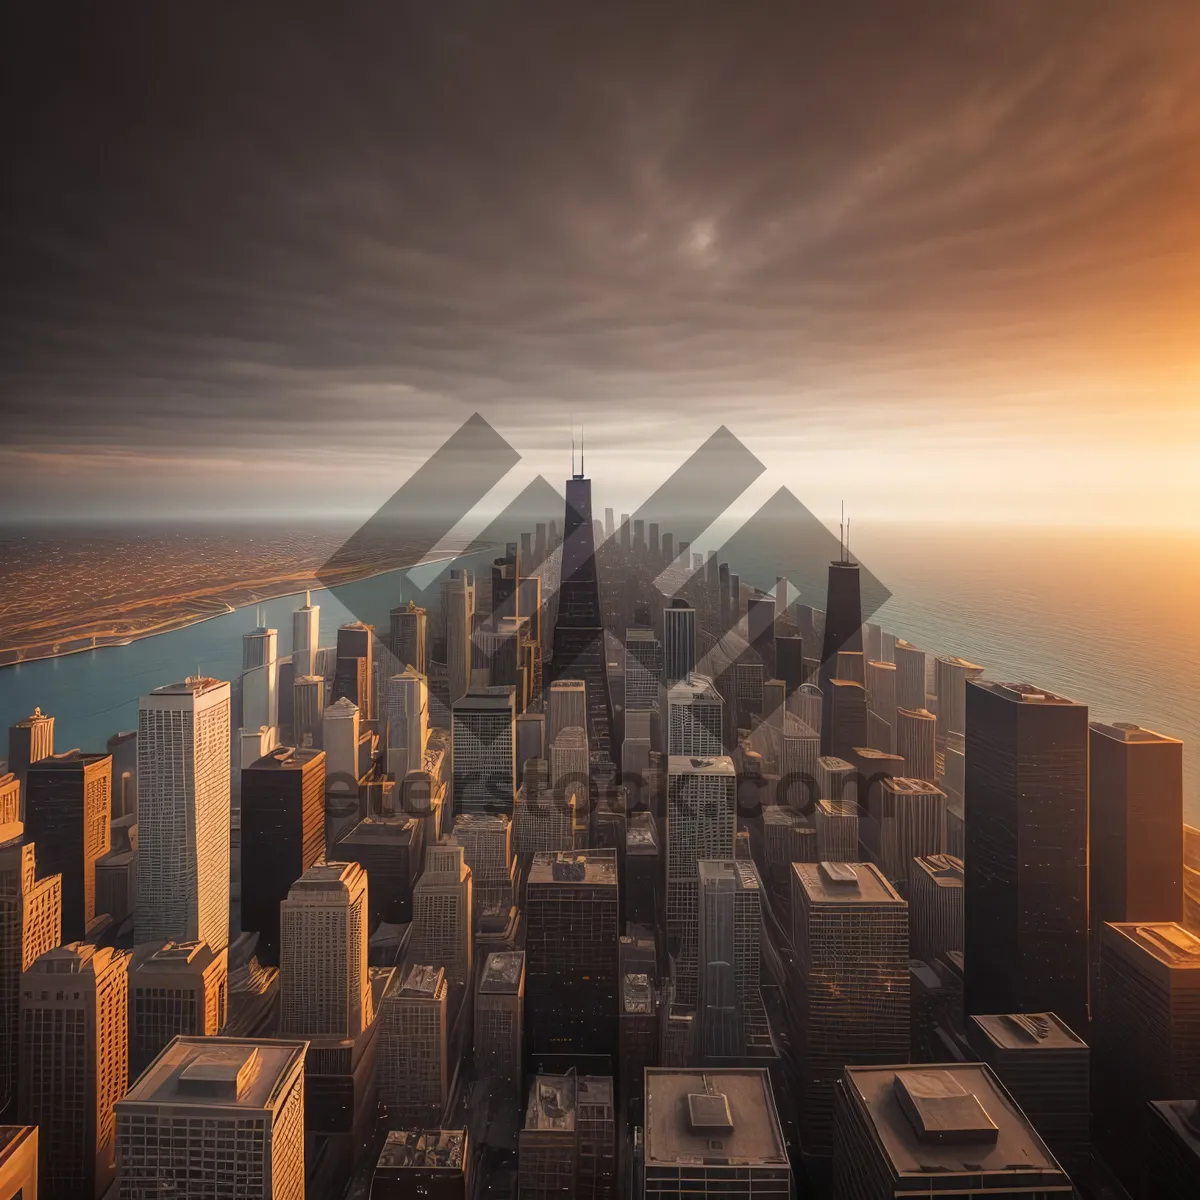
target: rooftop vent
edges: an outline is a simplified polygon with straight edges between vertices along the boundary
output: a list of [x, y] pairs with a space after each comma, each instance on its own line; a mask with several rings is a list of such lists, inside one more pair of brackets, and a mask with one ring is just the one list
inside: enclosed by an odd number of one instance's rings
[[929, 1070], [898, 1072], [894, 1078], [894, 1094], [910, 1122], [919, 1141], [932, 1144], [993, 1143], [998, 1140], [998, 1128], [985, 1111], [974, 1093], [968, 1091], [947, 1071]]

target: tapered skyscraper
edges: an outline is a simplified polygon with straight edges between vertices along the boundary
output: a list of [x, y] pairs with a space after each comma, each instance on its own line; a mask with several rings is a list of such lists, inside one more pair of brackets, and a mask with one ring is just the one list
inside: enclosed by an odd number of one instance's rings
[[305, 592], [305, 604], [293, 612], [292, 653], [293, 678], [316, 674], [316, 654], [319, 647], [319, 627], [320, 607], [311, 604], [311, 593]]
[[822, 746], [825, 754], [835, 753], [832, 714], [832, 690], [830, 683], [837, 675], [838, 654], [842, 651], [863, 653], [859, 564], [849, 560], [848, 551], [843, 551], [842, 558], [831, 562], [829, 568], [825, 626], [819, 678], [824, 700], [824, 711], [822, 725]]
[[205, 941], [216, 951], [228, 944], [230, 867], [230, 684], [201, 676], [189, 679], [157, 689], [139, 701], [138, 756], [139, 802], [138, 899], [135, 921], [135, 941]]

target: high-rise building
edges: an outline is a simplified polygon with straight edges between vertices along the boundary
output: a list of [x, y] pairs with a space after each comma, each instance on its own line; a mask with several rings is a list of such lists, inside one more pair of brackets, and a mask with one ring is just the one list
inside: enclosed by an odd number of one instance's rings
[[280, 904], [285, 900], [294, 881], [325, 856], [325, 754], [320, 750], [279, 747], [242, 770], [241, 833], [241, 928], [258, 932], [257, 955], [263, 965], [278, 966], [280, 951]]
[[1090, 1048], [1053, 1013], [972, 1015], [967, 1022], [968, 1042], [980, 1061], [988, 1064], [1053, 1153], [1068, 1164], [1077, 1163], [1089, 1152], [1090, 1100]]
[[21, 791], [22, 785], [13, 772], [0, 773], [0, 840], [7, 841], [10, 836], [20, 836], [23, 826], [22, 818]]
[[105, 747], [112, 758], [112, 817], [131, 816], [136, 820], [137, 808], [137, 730], [126, 730], [110, 736]]
[[603, 1200], [613, 1194], [615, 1169], [615, 1132], [612, 1078], [573, 1074], [565, 1075], [537, 1075], [531, 1083], [524, 1127], [519, 1134], [517, 1191], [522, 1200], [547, 1200], [569, 1196], [584, 1200]]
[[323, 711], [321, 745], [325, 753], [326, 793], [333, 795], [358, 797], [359, 789], [359, 754], [361, 712], [347, 696], [328, 704]]
[[822, 756], [817, 762], [816, 780], [820, 799], [857, 801], [858, 796], [856, 774], [854, 766], [843, 758], [835, 756]]
[[465, 862], [471, 873], [473, 910], [477, 914], [500, 906], [506, 912], [513, 902], [515, 881], [515, 860], [513, 854], [511, 818], [505, 814], [465, 813], [454, 818], [451, 841], [463, 848]]
[[[1106, 1159], [1129, 1188], [1141, 1189], [1141, 1137], [1148, 1103], [1158, 1098], [1200, 1096], [1200, 938], [1176, 923], [1108, 923], [1102, 931], [1099, 989], [1092, 1032], [1094, 1053], [1093, 1134]], [[968, 934], [972, 917], [968, 902]]]
[[1200, 1101], [1188, 1100], [1150, 1102], [1145, 1157], [1147, 1167], [1147, 1189], [1158, 1200], [1189, 1200], [1200, 1192]]
[[375, 716], [373, 677], [373, 654], [374, 632], [373, 627], [360, 621], [352, 621], [338, 627], [337, 635], [335, 676], [330, 698], [331, 702], [346, 697], [359, 708], [364, 720], [372, 720]]
[[797, 1058], [801, 1078], [800, 1129], [803, 1146], [808, 1154], [827, 1155], [831, 1147], [833, 1086], [845, 1066], [907, 1061], [910, 1042], [909, 1013], [909, 942], [907, 905], [874, 864], [822, 864], [796, 863], [792, 869], [792, 914], [800, 1013]]
[[626, 630], [625, 641], [626, 657], [624, 706], [626, 711], [635, 710], [647, 710], [657, 708], [659, 700], [659, 690], [663, 669], [663, 658], [662, 647], [652, 629], [635, 627]]
[[315, 748], [321, 744], [324, 707], [324, 679], [319, 674], [296, 675], [293, 681], [293, 741], [298, 748]]
[[428, 641], [427, 624], [427, 611], [410, 600], [407, 604], [390, 609], [389, 618], [390, 648], [401, 668], [410, 667], [419, 674], [427, 674], [426, 659]]
[[926, 662], [926, 653], [902, 639], [896, 642], [894, 651], [897, 674], [896, 683], [896, 701], [898, 707], [914, 711], [927, 709]]
[[820, 756], [820, 736], [817, 731], [792, 713], [782, 713], [782, 727], [779, 771], [782, 787], [787, 780], [786, 797], [788, 803], [799, 808], [805, 807], [810, 798], [811, 784], [816, 778], [818, 760]]
[[822, 745], [827, 754], [850, 759], [853, 748], [868, 745], [866, 692], [861, 682], [832, 677], [827, 683], [828, 693], [827, 711], [829, 726], [823, 726]]
[[304, 604], [293, 611], [292, 626], [292, 645], [291, 654], [294, 678], [316, 674], [316, 654], [319, 647], [319, 634], [320, 606], [311, 604], [311, 592], [306, 591]]
[[896, 711], [896, 753], [903, 759], [908, 777], [926, 779], [932, 781], [936, 780], [936, 717], [925, 708], [910, 710], [899, 706]]
[[1110, 725], [1092, 722], [1089, 729], [1089, 907], [1093, 978], [1099, 966], [1101, 929], [1106, 922], [1170, 922], [1183, 920], [1183, 872], [1182, 741], [1125, 723]]
[[667, 755], [706, 757], [723, 755], [724, 701], [708, 677], [694, 674], [673, 684], [667, 693]]
[[489, 954], [482, 968], [475, 996], [474, 1042], [474, 1061], [477, 1072], [488, 1081], [488, 1088], [515, 1095], [521, 1079], [524, 1018], [525, 951], [497, 951]]
[[619, 898], [616, 850], [594, 849], [573, 853], [536, 853], [528, 876], [526, 900], [526, 1024], [533, 1052], [613, 1053], [616, 1049], [618, 976]]
[[259, 627], [243, 636], [243, 669], [241, 679], [241, 727], [257, 730], [264, 726], [275, 730], [279, 723], [277, 632], [274, 628]]
[[548, 765], [541, 759], [530, 759], [527, 765], [524, 780], [515, 798], [512, 828], [514, 854], [522, 855], [543, 851], [570, 850], [574, 848], [577, 800], [574, 792], [564, 796], [557, 795], [549, 785]]
[[36, 1197], [37, 1193], [39, 1148], [37, 1126], [0, 1126], [0, 1195], [7, 1200], [20, 1200]]
[[287, 1036], [356, 1038], [371, 1024], [374, 1014], [368, 963], [368, 876], [358, 863], [322, 862], [307, 869], [295, 882], [280, 907], [281, 1033]]
[[408, 771], [421, 769], [428, 732], [428, 682], [426, 676], [409, 665], [403, 672], [388, 679], [385, 692], [386, 743], [387, 747], [386, 766], [387, 774], [401, 780]]
[[39, 876], [34, 842], [23, 842], [19, 833], [0, 845], [0, 1118], [12, 1121], [16, 1118], [19, 1066], [20, 999], [22, 975], [39, 957], [61, 943], [61, 875]]
[[40, 707], [36, 707], [29, 717], [17, 722], [9, 729], [8, 752], [8, 770], [14, 774], [23, 789], [26, 782], [26, 773], [31, 763], [48, 757], [54, 753], [54, 716], [42, 713]]
[[472, 878], [461, 845], [443, 843], [426, 845], [425, 868], [413, 889], [413, 920], [408, 955], [408, 960], [445, 968], [447, 981], [451, 985], [467, 987], [472, 977]]
[[873, 660], [866, 663], [866, 676], [867, 698], [869, 711], [888, 725], [888, 745], [877, 748], [895, 752], [895, 735], [897, 700], [897, 669], [894, 663]]
[[873, 789], [868, 802], [872, 811], [865, 824], [864, 843], [887, 877], [903, 895], [908, 895], [908, 886], [914, 867], [914, 859], [943, 853], [946, 848], [946, 795], [935, 785], [925, 780], [901, 777], [883, 778], [877, 789]]
[[939, 744], [944, 744], [952, 733], [965, 734], [966, 685], [968, 681], [978, 678], [984, 671], [983, 667], [956, 656], [937, 658], [935, 662], [935, 680], [938, 699], [937, 718], [937, 737]]
[[447, 1021], [449, 988], [444, 968], [415, 961], [410, 952], [409, 963], [403, 972], [397, 971], [381, 1002], [378, 1056], [379, 1096], [386, 1108], [388, 1124], [404, 1128], [440, 1126], [449, 1094], [448, 1032]]
[[820, 733], [823, 719], [823, 698], [820, 688], [812, 683], [804, 683], [788, 696], [788, 710]]
[[776, 669], [775, 624], [775, 600], [773, 595], [768, 594], [760, 596], [751, 596], [747, 604], [747, 639], [753, 652], [762, 666], [765, 677], [774, 677]]
[[228, 1012], [228, 950], [215, 953], [204, 943], [191, 942], [139, 947], [134, 950], [129, 978], [129, 1078], [135, 1080], [176, 1036], [213, 1037], [221, 1033], [226, 1024]]
[[698, 864], [703, 859], [733, 859], [736, 827], [736, 776], [732, 760], [727, 757], [702, 758], [673, 754], [668, 761], [666, 848], [666, 925], [668, 942], [676, 959], [676, 997], [680, 1003], [696, 1004], [698, 988], [699, 881]]
[[844, 553], [842, 557], [829, 564], [826, 612], [819, 680], [825, 700], [825, 718], [823, 722], [823, 748], [826, 754], [838, 752], [832, 739], [832, 691], [828, 685], [836, 677], [839, 653], [843, 651], [863, 653], [860, 587], [860, 567]]
[[963, 865], [960, 858], [947, 854], [934, 854], [915, 858], [911, 866], [908, 884], [911, 956], [930, 964], [940, 959], [949, 951], [962, 951], [964, 911]]
[[111, 801], [111, 755], [81, 752], [77, 749], [50, 756], [28, 766], [25, 808], [25, 835], [39, 846], [39, 856], [43, 872], [62, 874], [62, 935], [69, 941], [83, 941], [97, 915], [95, 884], [96, 863], [110, 847]]
[[744, 1056], [747, 1048], [747, 1025], [762, 1009], [760, 991], [762, 910], [760, 880], [752, 862], [732, 859], [702, 861], [698, 864], [699, 894], [699, 980], [697, 1005], [701, 1026], [701, 1047], [706, 1060]]
[[388, 1132], [372, 1178], [370, 1200], [414, 1200], [418, 1197], [427, 1197], [431, 1200], [469, 1200], [471, 1193], [471, 1158], [467, 1129], [393, 1130]]
[[1086, 706], [1024, 684], [1004, 684], [975, 680], [967, 685], [967, 724], [964, 985], [965, 1013], [1054, 1011], [1077, 1032], [1085, 1027], [1088, 995], [1087, 841], [1088, 760], [1088, 715]]
[[675, 599], [663, 612], [663, 633], [664, 677], [667, 688], [681, 681], [686, 681], [696, 668], [696, 611], [682, 599]]
[[563, 679], [554, 681], [550, 684], [545, 732], [545, 743], [547, 748], [553, 745], [562, 728], [573, 727], [586, 728], [588, 708], [585, 680], [579, 679]]
[[156, 1200], [164, 1196], [227, 1196], [245, 1200], [302, 1200], [305, 1194], [304, 1081], [305, 1041], [180, 1037], [171, 1042], [116, 1105], [118, 1200]]
[[385, 812], [366, 816], [338, 841], [334, 852], [337, 858], [358, 863], [367, 874], [369, 881], [369, 919], [372, 930], [381, 923], [406, 924], [412, 921], [413, 884], [419, 874], [424, 852], [424, 828], [420, 818], [402, 813]]
[[[1069, 1200], [1075, 1192], [1071, 1181], [1013, 1099], [985, 1064], [950, 1063], [925, 1066], [848, 1066], [835, 1085], [836, 1132], [833, 1156], [833, 1194], [841, 1200], [892, 1200], [897, 1195], [934, 1195], [952, 1200], [985, 1195], [997, 1197], [1037, 1196], [1042, 1200]], [[1014, 1174], [1014, 1164], [1020, 1164], [1020, 1176]]]
[[454, 789], [453, 800], [455, 813], [474, 812], [503, 812], [511, 815], [516, 788], [515, 696], [513, 687], [489, 687], [469, 690], [452, 704], [452, 720]]
[[853, 800], [831, 799], [819, 799], [814, 815], [817, 843], [817, 861], [842, 862], [859, 861], [859, 815], [857, 802]]
[[651, 1066], [645, 1072], [645, 1124], [642, 1163], [642, 1194], [649, 1200], [668, 1200], [688, 1191], [745, 1200], [767, 1197], [787, 1198], [795, 1194], [788, 1153], [767, 1069], [742, 1067], [685, 1069]]
[[135, 919], [136, 942], [205, 941], [216, 952], [228, 945], [230, 874], [230, 684], [198, 676], [154, 690], [139, 700], [138, 758], [139, 800], [138, 901]]
[[51, 1200], [74, 1200], [103, 1196], [114, 1178], [115, 1104], [125, 1093], [128, 1081], [127, 1037], [128, 953], [75, 942], [45, 952], [22, 975], [20, 1005], [20, 1067], [19, 1108], [21, 1123], [39, 1126], [39, 1194]]

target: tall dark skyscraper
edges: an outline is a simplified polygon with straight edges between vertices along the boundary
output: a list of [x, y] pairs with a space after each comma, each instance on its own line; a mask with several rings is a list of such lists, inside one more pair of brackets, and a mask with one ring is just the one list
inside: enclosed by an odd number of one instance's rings
[[280, 951], [280, 905], [288, 896], [291, 886], [308, 868], [325, 857], [324, 797], [325, 793], [325, 752], [317, 750], [279, 747], [242, 770], [242, 920], [242, 928], [260, 933], [256, 954], [263, 965], [278, 966]]
[[1090, 727], [1089, 903], [1093, 979], [1097, 974], [1102, 926], [1108, 922], [1174, 922], [1183, 920], [1183, 868], [1182, 741], [1125, 723], [1107, 725], [1094, 721]]
[[[819, 682], [824, 699], [822, 730], [822, 751], [826, 754], [838, 753], [833, 747], [832, 694], [830, 683], [836, 676], [839, 651], [863, 652], [859, 564], [844, 559], [831, 561], [829, 568], [825, 625], [819, 676]], [[859, 744], [865, 744], [865, 729], [862, 740]]]
[[969, 1014], [1054, 1011], [1077, 1032], [1086, 1034], [1088, 985], [1087, 834], [1088, 804], [1088, 707], [1027, 684], [974, 681], [967, 684], [965, 808], [965, 1011]]
[[582, 462], [580, 472], [567, 481], [558, 612], [554, 633], [553, 667], [555, 680], [582, 679], [587, 685], [588, 709], [588, 741], [594, 770], [610, 778], [614, 772], [611, 737], [612, 712], [604, 650], [602, 617], [596, 568], [591, 502], [591, 481], [582, 474]]
[[65, 942], [83, 941], [96, 914], [95, 897], [95, 862], [109, 850], [111, 817], [111, 755], [72, 750], [34, 762], [28, 768], [25, 837], [37, 845], [39, 866], [43, 874], [62, 873], [62, 935]]
[[372, 686], [372, 655], [373, 627], [358, 620], [339, 627], [337, 634], [337, 660], [331, 702], [346, 697], [357, 706], [363, 719], [367, 720], [374, 717]]

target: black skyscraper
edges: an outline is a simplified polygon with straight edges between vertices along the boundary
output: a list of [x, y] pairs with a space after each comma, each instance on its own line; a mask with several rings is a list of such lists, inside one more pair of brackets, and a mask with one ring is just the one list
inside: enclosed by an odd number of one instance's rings
[[786, 693], [790, 696], [804, 681], [804, 643], [800, 636], [789, 635], [775, 638], [776, 658], [776, 676], [786, 684]]
[[325, 784], [325, 753], [319, 750], [278, 747], [242, 770], [241, 831], [242, 929], [260, 933], [256, 954], [263, 965], [279, 966], [280, 903], [287, 898], [291, 885], [325, 854], [324, 798]]
[[975, 680], [967, 684], [965, 803], [965, 1009], [968, 1014], [1055, 1012], [1085, 1037], [1088, 990], [1087, 832], [1088, 806], [1088, 707], [1026, 684], [1002, 684]]
[[849, 561], [836, 560], [830, 563], [829, 571], [824, 635], [819, 673], [819, 682], [823, 696], [822, 754], [835, 754], [833, 747], [832, 692], [830, 681], [836, 677], [838, 652], [843, 650], [863, 652], [859, 564]]
[[346, 697], [359, 708], [362, 719], [366, 720], [374, 718], [372, 694], [372, 653], [373, 627], [361, 622], [353, 622], [339, 627], [337, 634], [337, 657], [331, 702]]

